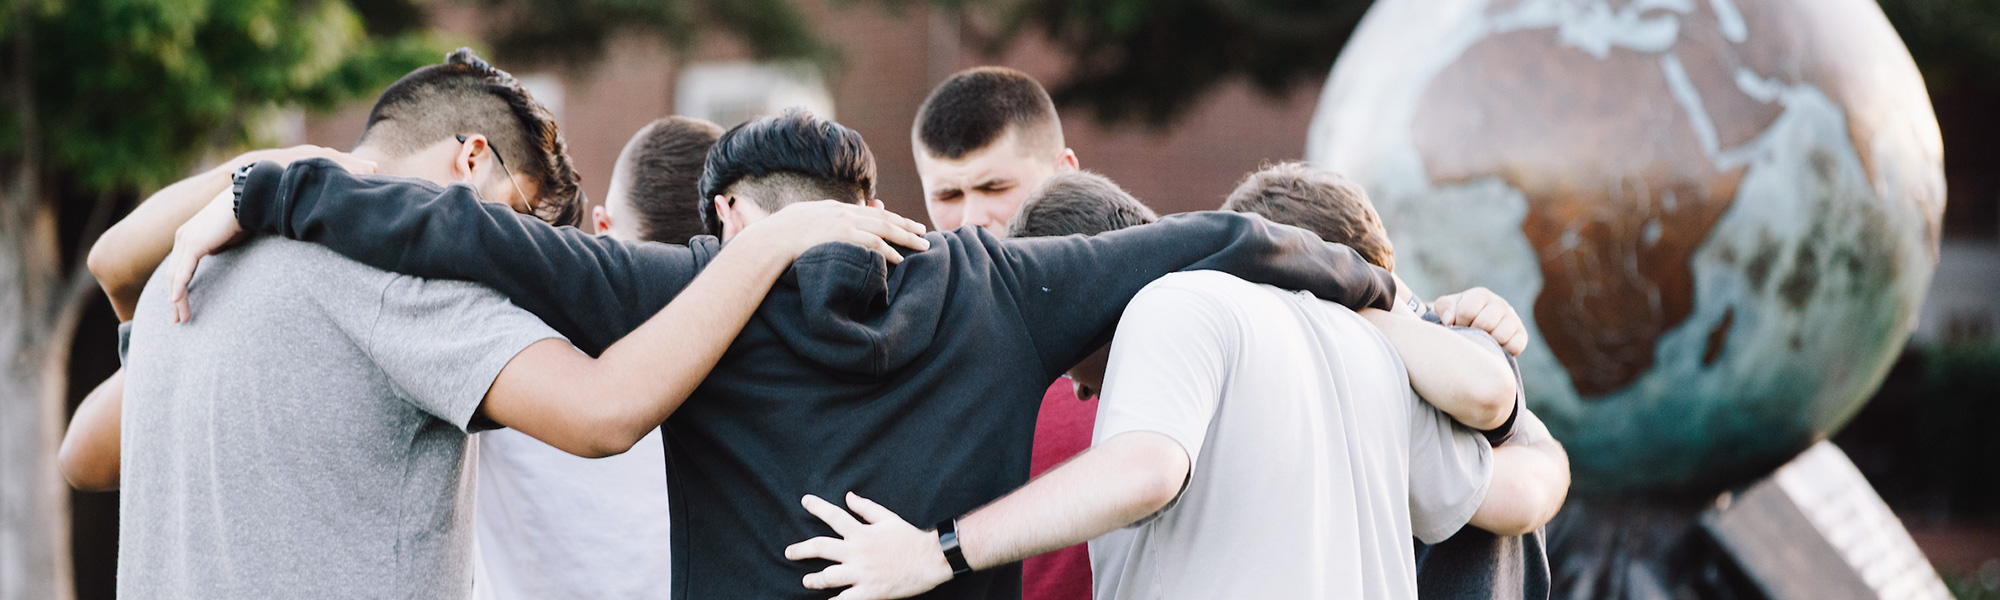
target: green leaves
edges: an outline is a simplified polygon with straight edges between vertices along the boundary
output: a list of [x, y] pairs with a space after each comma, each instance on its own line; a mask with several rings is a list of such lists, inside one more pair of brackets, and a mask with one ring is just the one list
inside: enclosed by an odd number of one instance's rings
[[[0, 62], [8, 88], [16, 87], [15, 71], [25, 65], [35, 106], [44, 172], [77, 180], [87, 190], [135, 190], [159, 185], [178, 178], [207, 151], [256, 144], [254, 124], [281, 107], [324, 108], [374, 91], [415, 67], [436, 62], [447, 48], [416, 28], [391, 36], [371, 35], [366, 22], [348, 3], [330, 0], [72, 0], [50, 4], [6, 28], [4, 48], [14, 50], [16, 36], [27, 34], [26, 55]], [[5, 148], [20, 151], [19, 116], [12, 110], [4, 115]]]

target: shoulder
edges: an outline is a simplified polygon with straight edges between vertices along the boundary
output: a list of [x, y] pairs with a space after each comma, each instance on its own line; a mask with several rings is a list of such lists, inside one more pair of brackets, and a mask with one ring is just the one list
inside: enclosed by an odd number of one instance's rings
[[1289, 293], [1274, 287], [1253, 283], [1220, 271], [1197, 270], [1171, 273], [1157, 279], [1141, 289], [1133, 302], [1137, 304], [1142, 301], [1159, 302], [1166, 298], [1180, 298], [1184, 301], [1195, 301], [1221, 309]]

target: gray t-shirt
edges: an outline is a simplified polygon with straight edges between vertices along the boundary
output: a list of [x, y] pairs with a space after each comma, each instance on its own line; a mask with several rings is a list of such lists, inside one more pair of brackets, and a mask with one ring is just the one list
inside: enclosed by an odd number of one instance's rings
[[1192, 471], [1180, 497], [1153, 517], [1090, 542], [1097, 599], [1102, 600], [1240, 598], [1417, 598], [1412, 536], [1434, 544], [1463, 527], [1484, 499], [1491, 471], [1491, 451], [1485, 436], [1456, 424], [1411, 391], [1405, 368], [1387, 339], [1364, 319], [1339, 305], [1210, 271], [1169, 274], [1143, 289], [1128, 306], [1117, 329], [1093, 436], [1094, 444], [1128, 432], [1155, 432], [1177, 441], [1190, 457]]
[[118, 595], [125, 598], [464, 598], [469, 594], [472, 484], [466, 427], [498, 372], [527, 345], [559, 335], [491, 290], [463, 282], [427, 281], [372, 269], [306, 243], [264, 238], [204, 261], [189, 293], [195, 314], [190, 323], [172, 324], [163, 269], [148, 282], [128, 334], [127, 385], [122, 414], [122, 480]]

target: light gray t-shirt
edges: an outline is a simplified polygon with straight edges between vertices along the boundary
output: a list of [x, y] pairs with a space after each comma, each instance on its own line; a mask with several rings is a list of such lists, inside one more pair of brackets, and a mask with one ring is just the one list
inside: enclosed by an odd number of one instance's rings
[[463, 282], [429, 281], [378, 271], [306, 243], [267, 238], [205, 260], [189, 293], [195, 313], [190, 323], [172, 324], [163, 269], [145, 288], [129, 333], [126, 392], [121, 418], [121, 508], [118, 595], [124, 598], [464, 598], [469, 594], [472, 490], [466, 428], [498, 372], [528, 344], [559, 335], [491, 290]]
[[1090, 542], [1097, 599], [1310, 598], [1415, 599], [1416, 591], [1412, 535], [1435, 544], [1465, 525], [1484, 498], [1491, 472], [1491, 450], [1484, 436], [1458, 425], [1412, 392], [1403, 362], [1380, 332], [1349, 309], [1302, 294], [1250, 283], [1215, 271], [1170, 274], [1143, 289], [1128, 306], [1117, 329], [1092, 443], [1130, 432], [1155, 432], [1175, 440], [1189, 453], [1192, 472], [1177, 500], [1149, 519]]

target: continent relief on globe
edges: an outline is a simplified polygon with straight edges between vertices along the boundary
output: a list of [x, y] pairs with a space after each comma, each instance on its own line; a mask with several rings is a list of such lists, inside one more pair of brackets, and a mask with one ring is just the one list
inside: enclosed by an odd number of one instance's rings
[[[1528, 29], [1494, 34], [1474, 44], [1431, 82], [1421, 101], [1412, 133], [1434, 184], [1451, 185], [1496, 175], [1529, 198], [1530, 208], [1522, 229], [1539, 257], [1545, 285], [1532, 308], [1547, 345], [1566, 368], [1579, 395], [1587, 400], [1624, 388], [1653, 366], [1655, 342], [1691, 314], [1695, 286], [1690, 259], [1734, 201], [1747, 164], [1720, 171], [1705, 151], [1697, 126], [1676, 98], [1658, 54], [1613, 47], [1603, 59], [1560, 44], [1553, 29]], [[1759, 3], [1744, 3], [1749, 43], [1730, 44], [1713, 17], [1683, 19], [1673, 50], [1712, 123], [1717, 148], [1740, 147], [1766, 130], [1784, 111], [1780, 105], [1748, 96], [1734, 79], [1740, 67], [1756, 73], [1798, 72], [1800, 82], [1827, 90], [1839, 89], [1816, 66], [1788, 54], [1802, 45], [1791, 28], [1757, 26], [1775, 23], [1752, 12]], [[1881, 288], [1894, 262], [1883, 248], [1892, 235], [1877, 230], [1821, 256], [1818, 244], [1798, 244], [1786, 272], [1773, 272], [1780, 243], [1764, 238], [1749, 256], [1724, 256], [1740, 263], [1753, 288], [1774, 286], [1794, 311], [1802, 309], [1820, 283], [1822, 268], [1846, 269], [1860, 293]], [[1723, 349], [1735, 316], [1727, 313], [1708, 333], [1703, 363], [1712, 365]], [[1818, 154], [1810, 159], [1822, 180], [1835, 179], [1833, 157]], [[1849, 120], [1855, 148], [1870, 148], [1868, 124]], [[1465, 131], [1481, 131], [1480, 139], [1465, 140]], [[1879, 228], [1883, 219], [1864, 220]]]

